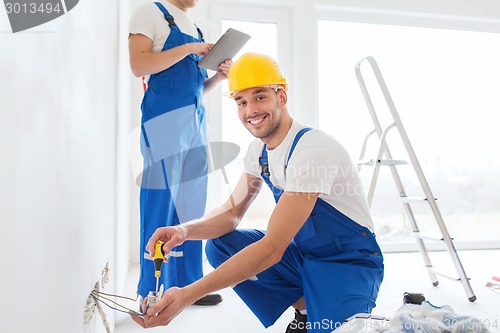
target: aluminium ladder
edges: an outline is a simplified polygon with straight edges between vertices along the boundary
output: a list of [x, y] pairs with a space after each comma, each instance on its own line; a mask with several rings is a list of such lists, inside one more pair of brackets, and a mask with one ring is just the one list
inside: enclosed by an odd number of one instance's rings
[[[367, 197], [369, 207], [371, 205], [379, 172], [381, 165], [389, 167], [403, 205], [404, 210], [408, 218], [415, 236], [419, 250], [422, 256], [433, 285], [437, 286], [439, 284], [436, 274], [461, 282], [470, 302], [474, 302], [476, 298], [470, 284], [453, 243], [431, 190], [421, 168], [390, 94], [374, 57], [368, 56], [359, 61], [355, 67], [355, 73], [375, 128], [365, 137], [360, 156], [361, 161], [365, 158], [367, 142], [373, 134], [377, 134], [379, 141], [377, 157], [367, 162], [361, 162], [358, 166], [358, 170], [363, 165], [372, 165], [372, 172]], [[392, 117], [393, 122], [382, 130], [382, 128], [362, 75], [360, 66], [367, 61], [372, 70]], [[436, 240], [444, 242], [459, 276], [458, 278], [448, 276], [434, 270], [424, 240]], [[443, 238], [434, 238], [425, 236], [420, 233], [411, 205], [415, 201], [425, 202], [429, 204]], [[425, 196], [421, 198], [408, 197], [396, 167], [403, 164], [411, 164], [415, 172]], [[410, 161], [393, 160], [386, 139], [388, 133], [392, 128], [397, 128], [399, 135], [408, 155]]]

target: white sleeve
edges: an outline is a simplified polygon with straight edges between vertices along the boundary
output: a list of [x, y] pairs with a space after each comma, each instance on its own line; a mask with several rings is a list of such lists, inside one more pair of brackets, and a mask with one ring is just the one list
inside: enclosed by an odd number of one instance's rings
[[[148, 3], [138, 8], [132, 16], [129, 23], [129, 32], [132, 34], [142, 34], [154, 41], [158, 38], [158, 33], [156, 25], [158, 19], [158, 15], [163, 16], [163, 15], [157, 6], [153, 3]], [[168, 29], [167, 36], [170, 31], [168, 24], [166, 24], [160, 28], [163, 29]]]
[[261, 177], [260, 173], [261, 173], [260, 167], [259, 160], [263, 147], [263, 143], [259, 140], [255, 140], [250, 144], [247, 152], [244, 158], [244, 172], [248, 174], [252, 175], [256, 177]]
[[299, 142], [290, 159], [286, 171], [287, 182], [285, 190], [291, 192], [318, 193], [326, 195], [331, 195], [334, 184], [345, 173], [353, 172], [351, 170], [346, 170], [351, 168], [350, 158], [345, 150], [339, 145], [332, 142], [324, 143], [315, 143], [301, 144]]

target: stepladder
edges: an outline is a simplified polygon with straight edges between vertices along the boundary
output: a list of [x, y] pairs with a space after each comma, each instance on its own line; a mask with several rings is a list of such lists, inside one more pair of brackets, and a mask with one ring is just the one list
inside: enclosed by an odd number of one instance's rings
[[[369, 56], [360, 60], [355, 66], [355, 74], [370, 115], [374, 127], [365, 137], [361, 151], [358, 166], [359, 171], [366, 168], [370, 168], [369, 183], [367, 189], [367, 199], [370, 207], [372, 203], [381, 168], [388, 168], [402, 204], [404, 213], [410, 225], [431, 281], [435, 287], [439, 284], [437, 275], [455, 280], [461, 283], [470, 302], [474, 302], [476, 298], [457, 252], [457, 251], [431, 189], [421, 167], [403, 124], [378, 65], [373, 57]], [[427, 244], [430, 240], [444, 243], [458, 277], [437, 270], [432, 264]], [[421, 232], [415, 212], [414, 205], [423, 203], [430, 208], [433, 222], [435, 221], [439, 235], [432, 237]], [[411, 167], [418, 184], [420, 196], [409, 196], [400, 169], [403, 165], [406, 168]], [[366, 77], [369, 73], [374, 78], [375, 88], [382, 97], [386, 119], [389, 119], [388, 124], [383, 126], [380, 120], [379, 110], [375, 108], [373, 87], [369, 91]], [[405, 159], [395, 159], [391, 153], [390, 141], [388, 139], [389, 132], [398, 132], [390, 137], [393, 139], [395, 135], [405, 153]], [[375, 153], [367, 159], [368, 151], [368, 142], [376, 140]]]

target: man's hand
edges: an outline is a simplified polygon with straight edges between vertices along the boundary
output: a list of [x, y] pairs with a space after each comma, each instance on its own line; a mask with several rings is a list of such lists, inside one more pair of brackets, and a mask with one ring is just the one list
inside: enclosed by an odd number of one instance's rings
[[200, 43], [194, 42], [196, 43], [190, 43], [186, 44], [189, 46], [190, 53], [195, 54], [201, 56], [205, 56], [210, 50], [213, 46], [215, 44], [209, 43]]
[[219, 65], [219, 69], [222, 71], [218, 71], [214, 76], [217, 76], [217, 79], [221, 80], [226, 79], [227, 79], [227, 77], [229, 70], [233, 63], [231, 59], [227, 59], [229, 60], [226, 60]]
[[185, 239], [185, 233], [181, 226], [175, 226], [173, 227], [168, 227], [158, 228], [153, 234], [149, 240], [146, 246], [146, 250], [151, 254], [155, 253], [154, 252], [156, 241], [161, 240], [165, 243], [163, 246], [163, 250], [165, 254], [165, 260], [167, 260], [167, 254], [175, 247], [180, 245], [184, 243]]
[[188, 306], [194, 302], [184, 288], [173, 287], [167, 290], [159, 301], [148, 308], [147, 312], [143, 317], [131, 315], [132, 319], [137, 323], [144, 328], [149, 328], [157, 326], [166, 326], [180, 313]]
[[227, 79], [227, 77], [229, 70], [232, 65], [232, 60], [228, 59], [227, 59], [219, 65], [219, 67], [220, 71], [216, 72], [217, 73], [210, 78], [205, 81], [205, 86], [204, 93], [206, 94], [212, 91], [215, 87], [218, 84], [223, 80]]

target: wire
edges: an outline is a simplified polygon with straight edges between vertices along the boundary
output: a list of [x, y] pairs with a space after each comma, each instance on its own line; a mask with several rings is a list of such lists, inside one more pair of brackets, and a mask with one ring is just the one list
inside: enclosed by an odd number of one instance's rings
[[114, 304], [131, 312], [137, 313], [139, 312], [130, 309], [106, 297], [97, 295], [97, 296], [106, 300]]
[[132, 312], [128, 311], [125, 311], [114, 307], [108, 304], [94, 295], [92, 295], [95, 299], [95, 300], [100, 302], [107, 306], [108, 307], [112, 309], [120, 312], [130, 314], [128, 315], [133, 315], [142, 316], [142, 314]]
[[130, 297], [118, 295], [107, 293], [102, 292], [97, 290], [93, 290], [93, 292], [104, 295], [115, 297], [121, 298], [123, 299], [127, 299], [135, 302], [136, 300], [137, 302], [137, 297], [134, 299]]
[[[146, 313], [141, 313], [134, 310], [128, 308], [106, 297], [98, 295], [95, 295], [93, 291], [92, 293], [91, 293], [95, 300], [99, 301], [104, 304], [108, 307], [114, 310], [132, 315], [141, 316], [142, 316]], [[112, 306], [105, 302], [104, 300], [106, 300], [122, 308], [126, 309], [126, 311]]]
[[114, 310], [131, 315], [138, 316], [142, 316], [146, 313], [139, 313], [135, 311], [131, 310], [127, 311], [119, 309], [110, 305], [98, 297], [94, 295], [92, 295], [96, 301], [98, 301], [102, 303], [108, 307]]

